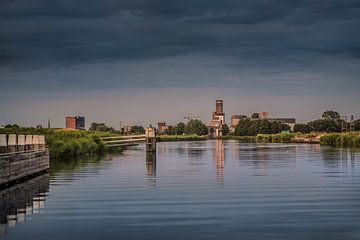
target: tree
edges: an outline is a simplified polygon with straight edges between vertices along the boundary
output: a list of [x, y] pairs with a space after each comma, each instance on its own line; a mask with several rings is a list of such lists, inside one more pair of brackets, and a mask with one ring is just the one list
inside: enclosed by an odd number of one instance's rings
[[206, 135], [208, 134], [208, 130], [206, 125], [202, 123], [203, 122], [197, 119], [191, 119], [187, 124], [185, 127], [185, 133], [188, 134]]
[[360, 119], [356, 120], [354, 123], [354, 127], [355, 131], [360, 131]]
[[294, 128], [294, 132], [309, 133], [313, 130], [312, 129], [308, 124], [304, 124], [300, 123], [299, 124], [295, 124]]
[[336, 121], [340, 119], [340, 114], [338, 112], [334, 111], [326, 111], [322, 114], [322, 118]]
[[320, 119], [309, 122], [308, 125], [312, 130], [312, 131], [319, 132], [340, 132], [341, 130], [341, 123], [342, 122], [333, 120], [326, 118], [322, 119]]
[[229, 132], [229, 126], [228, 128], [227, 124], [223, 124], [225, 125], [222, 125], [222, 135], [224, 136], [228, 134]]
[[135, 125], [133, 127], [132, 125], [130, 132], [133, 134], [141, 134], [145, 133], [145, 130], [143, 126]]
[[92, 124], [91, 122], [91, 127], [89, 129], [90, 131], [94, 131], [109, 132], [115, 132], [115, 130], [111, 127], [106, 126], [105, 123], [99, 123], [93, 122]]
[[186, 125], [184, 123], [180, 122], [181, 123], [178, 123], [175, 129], [176, 134], [179, 135], [183, 135], [185, 133], [185, 129]]
[[290, 130], [290, 126], [289, 125], [278, 122], [271, 122], [265, 119], [261, 119], [253, 120], [245, 119], [247, 120], [243, 120], [239, 121], [239, 122], [235, 128], [235, 135], [242, 136], [254, 136], [258, 134], [271, 134], [280, 133], [281, 131]]

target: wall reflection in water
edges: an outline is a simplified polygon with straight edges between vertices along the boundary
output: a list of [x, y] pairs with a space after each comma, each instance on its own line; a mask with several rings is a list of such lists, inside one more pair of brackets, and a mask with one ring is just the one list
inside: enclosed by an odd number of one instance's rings
[[148, 185], [150, 187], [155, 187], [156, 185], [156, 152], [153, 153], [149, 152], [147, 153], [146, 154], [146, 173]]
[[213, 157], [215, 168], [216, 177], [216, 181], [219, 183], [224, 184], [224, 174], [225, 154], [225, 146], [223, 140], [222, 140], [218, 139], [220, 140], [215, 140], [213, 143]]
[[17, 223], [22, 222], [29, 219], [30, 214], [35, 214], [42, 213], [44, 206], [46, 193], [49, 191], [49, 177], [48, 173], [43, 175], [39, 176], [22, 183], [0, 190], [0, 236], [5, 235], [8, 227], [15, 227]]

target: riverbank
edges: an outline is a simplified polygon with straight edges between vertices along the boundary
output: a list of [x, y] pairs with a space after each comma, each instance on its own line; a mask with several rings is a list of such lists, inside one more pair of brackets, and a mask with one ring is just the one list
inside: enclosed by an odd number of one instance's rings
[[190, 135], [158, 135], [157, 138], [157, 142], [166, 142], [183, 141], [203, 141], [208, 139], [207, 136], [201, 136], [194, 134]]
[[83, 131], [79, 131], [64, 129], [47, 129], [25, 128], [5, 128], [0, 130], [0, 134], [22, 134], [41, 135], [45, 135], [46, 145], [49, 150], [50, 156], [52, 158], [67, 158], [81, 155], [90, 154], [101, 153], [105, 152], [109, 150], [104, 143], [104, 142], [99, 138], [114, 135], [110, 133], [88, 131], [84, 130]]
[[327, 134], [321, 137], [319, 142], [323, 145], [333, 146], [340, 147], [353, 147], [360, 148], [360, 132], [356, 132], [352, 133], [337, 133]]

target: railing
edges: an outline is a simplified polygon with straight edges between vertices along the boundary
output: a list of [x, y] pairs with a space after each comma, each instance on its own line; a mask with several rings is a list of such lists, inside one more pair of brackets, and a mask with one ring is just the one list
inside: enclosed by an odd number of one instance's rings
[[6, 155], [12, 153], [25, 152], [29, 152], [41, 150], [45, 149], [46, 145], [45, 144], [45, 136], [43, 135], [28, 135], [6, 134], [0, 134], [0, 155]]
[[146, 135], [131, 135], [127, 136], [120, 136], [102, 137], [101, 139], [107, 146], [111, 147], [126, 146], [133, 145], [137, 143], [144, 142], [146, 141]]

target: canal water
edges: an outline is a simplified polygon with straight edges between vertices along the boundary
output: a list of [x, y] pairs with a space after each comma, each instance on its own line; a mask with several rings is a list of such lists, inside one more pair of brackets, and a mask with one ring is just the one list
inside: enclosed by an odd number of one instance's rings
[[241, 143], [234, 141], [215, 141], [158, 143], [157, 156], [146, 157], [144, 146], [133, 147], [120, 154], [52, 163], [50, 175], [45, 175], [6, 190], [1, 190], [1, 216], [0, 239], [88, 239], [220, 239], [351, 239], [360, 239], [360, 153], [352, 150], [323, 147], [318, 145]]

